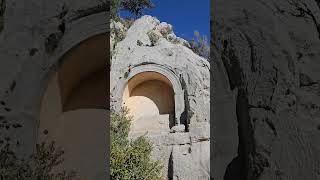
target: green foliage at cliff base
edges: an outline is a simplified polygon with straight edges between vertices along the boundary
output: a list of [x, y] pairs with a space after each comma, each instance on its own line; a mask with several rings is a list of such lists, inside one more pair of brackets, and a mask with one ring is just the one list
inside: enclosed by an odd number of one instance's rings
[[129, 140], [128, 138], [130, 123], [131, 118], [127, 116], [127, 110], [123, 110], [119, 113], [111, 112], [111, 140], [110, 171], [110, 178], [114, 180], [133, 180], [131, 179], [160, 180], [161, 178], [161, 173], [162, 165], [157, 161], [152, 160], [150, 157], [152, 149], [152, 145], [150, 141], [144, 136], [139, 137], [134, 140]]

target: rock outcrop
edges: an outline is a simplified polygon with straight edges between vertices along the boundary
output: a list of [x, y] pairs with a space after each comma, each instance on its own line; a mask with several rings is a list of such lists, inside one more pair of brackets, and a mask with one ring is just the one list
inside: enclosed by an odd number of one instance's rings
[[285, 1], [264, 0], [260, 1], [248, 0], [243, 1], [227, 0], [213, 2], [212, 19], [213, 23], [212, 58], [212, 81], [211, 85], [213, 89], [212, 98], [212, 134], [215, 141], [211, 143], [212, 153], [211, 175], [215, 179], [274, 179], [291, 180], [306, 179], [315, 180], [320, 178], [320, 145], [319, 141], [320, 135], [319, 127], [320, 121], [320, 98], [319, 94], [320, 82], [320, 49], [319, 30], [320, 18], [319, 1], [310, 0], [302, 1], [289, 0]]
[[[164, 22], [160, 23], [156, 18], [149, 16], [144, 16], [135, 21], [128, 29], [119, 22], [111, 22], [111, 40], [112, 48], [111, 71], [111, 82], [110, 86], [111, 98], [111, 106], [117, 110], [122, 106], [123, 91], [126, 84], [137, 74], [145, 72], [157, 72], [163, 75], [171, 81], [171, 86], [174, 90], [175, 96], [175, 112], [174, 125], [166, 130], [159, 132], [149, 132], [147, 135], [152, 141], [154, 145], [153, 156], [154, 158], [162, 161], [164, 165], [164, 175], [171, 179], [209, 179], [209, 171], [210, 151], [209, 146], [210, 142], [209, 117], [210, 105], [209, 98], [210, 96], [209, 75], [210, 66], [207, 60], [197, 55], [190, 49], [187, 41], [180, 38], [174, 34], [172, 26]], [[119, 34], [121, 38], [117, 38]]]

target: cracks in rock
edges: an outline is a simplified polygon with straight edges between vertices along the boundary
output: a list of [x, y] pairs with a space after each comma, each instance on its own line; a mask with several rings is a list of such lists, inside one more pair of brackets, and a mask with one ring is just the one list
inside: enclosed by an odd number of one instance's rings
[[58, 27], [58, 28], [60, 32], [65, 33], [65, 29], [66, 29], [65, 25], [65, 21], [63, 19], [61, 23]]
[[4, 16], [6, 8], [6, 0], [0, 0], [0, 33], [1, 33], [4, 27], [5, 22], [4, 21]]
[[60, 30], [59, 32], [52, 33], [46, 38], [45, 45], [45, 49], [47, 53], [53, 53], [58, 46], [59, 43], [63, 36], [63, 34]]
[[248, 108], [250, 109], [253, 108], [264, 109], [266, 111], [271, 111], [271, 112], [275, 113], [275, 111], [271, 106], [267, 105], [254, 105], [248, 104]]
[[[306, 2], [298, 0], [287, 0], [290, 5], [295, 9], [289, 12], [288, 13], [293, 16], [298, 18], [311, 19], [316, 28], [318, 35], [319, 40], [320, 38], [320, 24], [315, 16], [314, 12], [310, 9], [308, 4]], [[320, 0], [315, 0], [315, 1], [319, 7], [320, 2], [318, 1]]]
[[173, 169], [173, 161], [172, 152], [173, 154], [172, 149], [171, 151], [168, 163], [168, 180], [173, 180], [173, 172], [174, 174]]
[[[48, 54], [53, 53], [58, 46], [58, 45], [64, 34], [66, 29], [66, 22], [65, 18], [69, 12], [69, 10], [66, 4], [64, 4], [61, 11], [58, 15], [54, 16], [54, 18], [57, 18], [60, 22], [57, 27], [57, 31], [52, 33], [46, 38], [45, 45], [45, 49]], [[72, 21], [97, 13], [110, 11], [108, 9], [108, 3], [106, 2], [87, 9], [82, 10], [78, 10], [76, 11], [74, 16], [69, 19], [68, 22], [72, 22]]]
[[257, 62], [257, 55], [255, 45], [250, 37], [246, 34], [244, 34], [245, 37], [248, 43], [250, 51], [250, 56], [251, 66], [251, 70], [252, 72], [256, 72], [257, 70], [256, 64]]
[[231, 91], [232, 90], [237, 86], [241, 86], [242, 80], [242, 70], [240, 66], [238, 57], [237, 57], [232, 44], [232, 41], [230, 41], [224, 40], [223, 45], [223, 51], [221, 55], [221, 58], [228, 75], [228, 77]]
[[300, 85], [300, 87], [308, 87], [318, 84], [318, 82], [311, 82], [307, 84]]
[[64, 34], [66, 29], [65, 21], [65, 17], [69, 11], [69, 10], [66, 5], [67, 4], [64, 4], [60, 13], [53, 18], [57, 18], [60, 22], [57, 27], [57, 31], [52, 33], [46, 38], [45, 45], [45, 49], [48, 54], [53, 53], [58, 46], [58, 45]]
[[63, 4], [62, 9], [60, 13], [57, 15], [53, 17], [56, 18], [60, 20], [64, 18], [67, 14], [69, 11], [69, 9], [68, 9], [66, 4]]
[[274, 65], [273, 68], [275, 72], [276, 78], [275, 76], [272, 80], [273, 85], [274, 85], [272, 89], [272, 93], [269, 99], [270, 101], [271, 102], [272, 102], [275, 92], [276, 89], [278, 85], [278, 81], [279, 73], [278, 75], [279, 71], [278, 70]]
[[186, 87], [186, 83], [183, 77], [180, 74], [180, 81], [182, 88], [184, 92], [184, 97], [185, 109], [180, 118], [180, 122], [185, 125], [185, 131], [187, 132], [189, 131], [189, 127], [190, 121], [192, 117], [194, 114], [194, 113], [190, 108], [189, 100], [188, 97], [189, 97], [188, 95], [188, 91]]
[[141, 62], [141, 63], [133, 65], [132, 68], [138, 67], [139, 66], [151, 64], [155, 64], [159, 65], [159, 64], [152, 62]]
[[10, 85], [10, 91], [13, 92], [16, 86], [16, 81], [14, 79]]
[[[209, 138], [199, 138], [195, 141], [193, 141], [192, 144], [196, 143], [200, 143], [203, 142], [208, 141], [211, 139]], [[189, 143], [185, 143], [188, 144], [189, 144]], [[191, 144], [191, 143], [190, 143], [190, 144]]]
[[266, 118], [265, 121], [269, 127], [273, 132], [274, 135], [277, 136], [277, 131], [275, 127], [273, 122], [268, 118]]
[[124, 78], [127, 79], [129, 75], [129, 74], [131, 71], [130, 67], [129, 66], [128, 72], [127, 70], [124, 74]]
[[318, 82], [313, 81], [309, 76], [303, 73], [300, 73], [299, 75], [300, 87], [307, 87], [312, 86], [316, 84], [318, 84]]

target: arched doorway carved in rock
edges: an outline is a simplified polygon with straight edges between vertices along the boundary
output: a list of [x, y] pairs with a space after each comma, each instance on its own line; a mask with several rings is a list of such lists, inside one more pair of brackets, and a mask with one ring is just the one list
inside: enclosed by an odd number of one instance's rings
[[155, 72], [147, 71], [149, 72], [143, 72], [136, 75], [129, 80], [123, 94], [123, 106], [125, 106], [129, 109], [129, 113], [133, 118], [132, 126], [131, 131], [137, 132], [150, 131], [148, 132], [161, 131], [169, 131], [171, 127], [175, 125], [173, 117], [175, 113], [174, 91], [171, 82], [163, 75], [159, 73]]
[[165, 66], [151, 63], [152, 64], [143, 64], [132, 67], [129, 72], [121, 92], [123, 94], [116, 96], [121, 98], [121, 105], [128, 107], [130, 112], [133, 117], [131, 132], [136, 132], [139, 134], [147, 132], [169, 132], [171, 128], [177, 125], [181, 125], [180, 122], [181, 114], [185, 111], [184, 93], [178, 76]]
[[80, 176], [86, 179], [103, 179], [105, 170], [106, 159], [107, 145], [107, 130], [108, 124], [107, 119], [109, 115], [109, 73], [106, 61], [107, 60], [108, 44], [106, 38], [106, 34], [100, 34], [89, 38], [83, 41], [75, 47], [70, 50], [60, 59], [60, 63], [55, 70], [51, 73], [48, 85], [43, 97], [40, 115], [39, 134], [39, 141], [47, 140], [56, 142], [57, 146], [62, 147], [66, 154], [63, 168], [75, 170]]

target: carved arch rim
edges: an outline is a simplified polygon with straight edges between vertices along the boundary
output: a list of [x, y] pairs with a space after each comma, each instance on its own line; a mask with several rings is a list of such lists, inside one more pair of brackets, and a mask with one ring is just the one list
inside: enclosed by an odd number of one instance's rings
[[118, 90], [115, 90], [116, 96], [118, 99], [119, 105], [122, 106], [122, 96], [127, 85], [130, 79], [131, 79], [135, 76], [141, 73], [148, 72], [155, 72], [160, 74], [167, 78], [170, 82], [171, 82], [174, 93], [175, 111], [175, 121], [176, 125], [180, 125], [180, 118], [185, 109], [184, 95], [184, 91], [181, 84], [179, 77], [170, 69], [167, 67], [163, 65], [152, 63], [148, 63], [150, 64], [142, 64], [131, 67], [127, 76], [124, 82], [119, 82], [122, 84], [121, 85]]
[[[82, 43], [95, 37], [105, 34], [106, 36], [106, 43], [107, 41], [107, 34], [110, 33], [110, 30], [106, 20], [106, 16], [108, 15], [108, 12], [102, 12], [98, 13], [94, 13], [71, 22], [65, 32], [57, 47], [51, 56], [47, 58], [48, 61], [45, 68], [41, 73], [41, 77], [40, 94], [38, 91], [38, 102], [41, 102], [48, 85], [50, 77], [55, 73], [59, 67], [64, 56], [66, 54]], [[40, 115], [41, 103], [37, 103], [37, 110], [40, 110], [35, 113], [36, 120], [37, 128], [38, 127], [40, 123]], [[39, 130], [40, 129], [36, 128], [35, 131], [34, 139], [38, 139]], [[108, 65], [106, 62], [106, 66]]]

